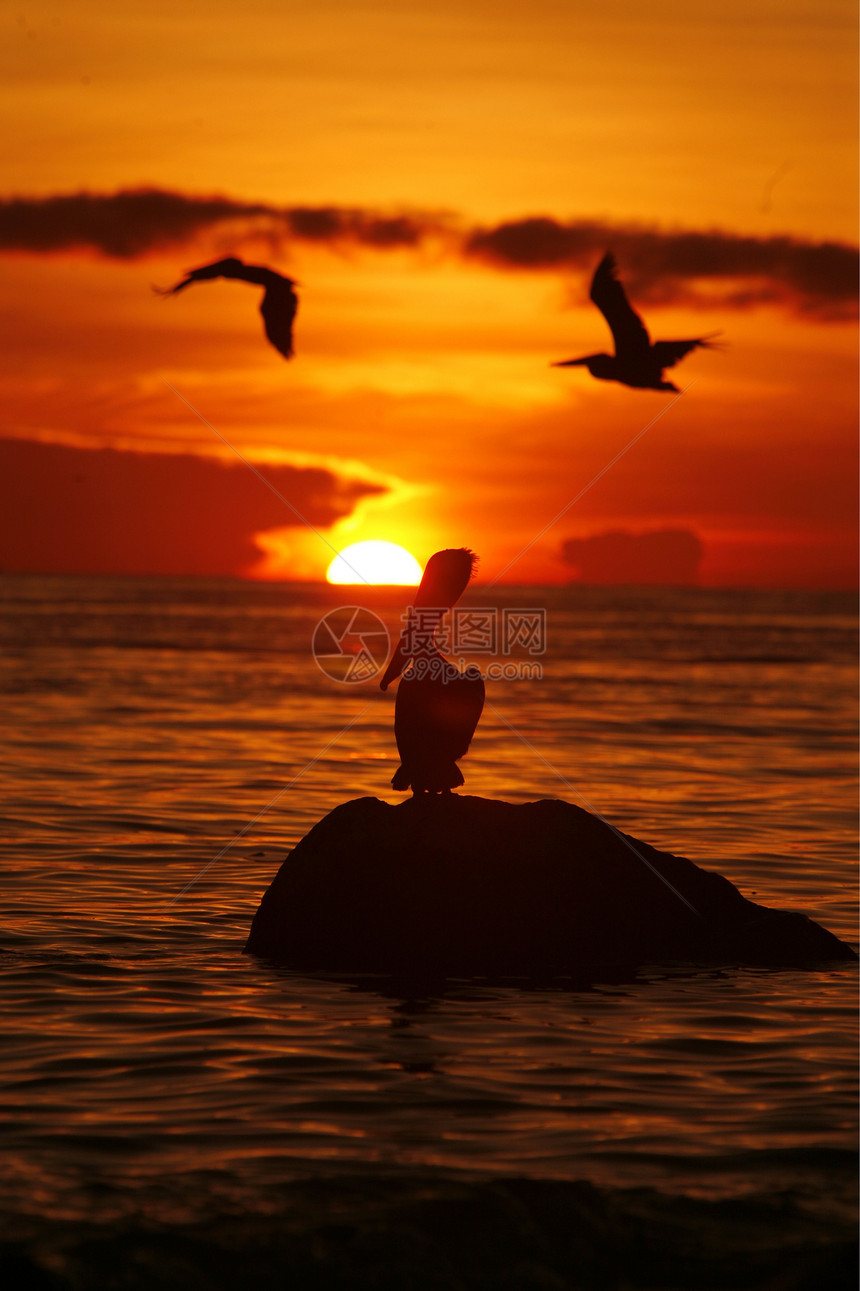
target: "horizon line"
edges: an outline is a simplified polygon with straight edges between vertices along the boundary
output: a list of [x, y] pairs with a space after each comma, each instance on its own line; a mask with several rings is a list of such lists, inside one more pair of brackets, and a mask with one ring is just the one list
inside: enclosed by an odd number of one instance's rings
[[[354, 587], [369, 591], [407, 591], [416, 587], [414, 583], [330, 583], [324, 578], [278, 577], [259, 577], [234, 573], [214, 573], [139, 571], [92, 572], [59, 570], [5, 570], [0, 567], [0, 578], [31, 579], [154, 580], [168, 582], [227, 582], [253, 586], [294, 586], [346, 590]], [[792, 592], [849, 594], [860, 592], [858, 582], [836, 584], [704, 582], [609, 581], [591, 582], [575, 578], [563, 581], [496, 582], [484, 590], [511, 589], [571, 590], [575, 588], [629, 590], [671, 590], [683, 592]], [[482, 585], [477, 581], [468, 588], [471, 592], [482, 591]]]

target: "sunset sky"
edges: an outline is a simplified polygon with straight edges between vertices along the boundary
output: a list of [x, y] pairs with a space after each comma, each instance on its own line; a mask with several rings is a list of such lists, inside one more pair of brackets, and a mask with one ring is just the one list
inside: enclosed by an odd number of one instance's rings
[[[436, 548], [468, 545], [480, 554], [482, 582], [697, 578], [704, 585], [847, 587], [856, 579], [857, 261], [856, 4], [847, 0], [727, 0], [716, 6], [625, 0], [375, 0], [242, 0], [109, 4], [102, 0], [4, 5], [2, 103], [6, 164], [0, 203], [3, 326], [0, 569], [11, 571], [230, 574], [319, 579], [341, 546], [367, 538], [400, 542], [423, 563]], [[607, 249], [655, 339], [720, 334], [721, 349], [695, 352], [666, 375], [687, 391], [680, 397], [600, 382], [551, 361], [611, 348], [610, 332], [588, 297], [591, 273]], [[150, 290], [174, 284], [187, 269], [233, 253], [300, 281], [295, 358], [287, 363], [264, 340], [257, 288], [234, 282], [202, 283], [171, 299]], [[262, 471], [289, 507], [250, 470], [239, 455]]]

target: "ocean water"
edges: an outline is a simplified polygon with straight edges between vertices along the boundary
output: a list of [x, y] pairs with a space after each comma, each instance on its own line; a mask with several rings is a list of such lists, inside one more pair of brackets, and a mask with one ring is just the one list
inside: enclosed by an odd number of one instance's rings
[[[632, 980], [576, 989], [569, 983], [456, 981], [417, 997], [385, 979], [298, 975], [241, 954], [256, 905], [289, 848], [338, 803], [369, 794], [394, 802], [393, 692], [331, 680], [311, 657], [315, 626], [333, 608], [360, 603], [398, 632], [404, 592], [225, 581], [7, 577], [0, 578], [3, 714], [2, 1042], [0, 1056], [2, 1138], [0, 1274], [8, 1285], [59, 1287], [778, 1287], [849, 1286], [856, 1205], [857, 965], [822, 965], [810, 972], [652, 964]], [[806, 913], [857, 947], [855, 600], [836, 594], [609, 588], [475, 589], [473, 606], [546, 610], [545, 652], [501, 661], [540, 664], [542, 677], [490, 681], [487, 708], [464, 766], [466, 792], [516, 802], [557, 796], [600, 813], [624, 831], [725, 874], [756, 902]]]

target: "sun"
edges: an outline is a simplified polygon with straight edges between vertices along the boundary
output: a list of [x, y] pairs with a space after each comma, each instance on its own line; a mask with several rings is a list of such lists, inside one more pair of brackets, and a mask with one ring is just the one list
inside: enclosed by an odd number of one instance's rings
[[331, 563], [327, 571], [327, 582], [334, 585], [361, 584], [382, 585], [387, 584], [415, 586], [419, 584], [423, 571], [417, 561], [405, 548], [389, 541], [377, 540], [368, 540], [355, 543], [343, 549]]

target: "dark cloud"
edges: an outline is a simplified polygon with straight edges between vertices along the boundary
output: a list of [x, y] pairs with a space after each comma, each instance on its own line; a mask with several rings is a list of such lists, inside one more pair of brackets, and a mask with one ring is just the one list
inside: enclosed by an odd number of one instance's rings
[[616, 530], [568, 540], [562, 546], [562, 559], [576, 570], [578, 580], [587, 583], [687, 585], [697, 583], [699, 565], [704, 551], [702, 543], [695, 531], [683, 529], [665, 529], [639, 534]]
[[[302, 525], [301, 519], [245, 466], [190, 454], [144, 453], [105, 449], [91, 449], [8, 438], [0, 440], [0, 473], [6, 484], [6, 500], [0, 512], [0, 570], [13, 572], [110, 573], [206, 575], [241, 575], [261, 557], [252, 535], [263, 530]], [[324, 528], [351, 512], [362, 497], [385, 491], [379, 484], [339, 477], [329, 470], [268, 464], [256, 467], [313, 527]]]
[[[563, 267], [587, 267], [595, 257], [605, 251], [609, 229], [607, 225], [588, 222], [564, 225], [548, 217], [531, 217], [522, 220], [506, 222], [489, 228], [475, 230], [467, 238], [464, 245], [465, 254], [500, 267], [524, 269], [545, 269]], [[613, 243], [617, 246], [617, 233], [613, 233]]]
[[90, 248], [114, 258], [134, 258], [158, 248], [190, 241], [202, 230], [239, 216], [246, 217], [270, 213], [270, 208], [256, 204], [247, 204], [224, 198], [201, 198], [155, 189], [140, 189], [102, 196], [84, 193], [36, 198], [13, 198], [0, 200], [0, 248], [46, 252], [74, 248]]
[[111, 195], [82, 193], [41, 198], [0, 198], [0, 249], [45, 252], [84, 247], [113, 258], [132, 259], [162, 248], [191, 242], [208, 229], [234, 224], [237, 244], [254, 232], [302, 241], [363, 245], [380, 248], [411, 247], [443, 223], [440, 216], [425, 215], [418, 217], [402, 214], [387, 215], [358, 209], [327, 207], [282, 208], [221, 197], [204, 198], [152, 188], [122, 191]]
[[535, 217], [476, 231], [465, 240], [464, 254], [494, 266], [514, 270], [577, 270], [589, 275], [607, 248], [615, 253], [625, 285], [635, 302], [711, 307], [718, 302], [738, 309], [761, 304], [785, 304], [836, 318], [855, 314], [858, 289], [858, 252], [856, 247], [831, 242], [813, 243], [785, 236], [759, 238], [719, 232], [666, 231], [582, 221], [565, 224], [543, 217]]
[[289, 230], [295, 238], [310, 241], [359, 244], [382, 249], [417, 246], [427, 235], [440, 229], [440, 218], [426, 215], [419, 217], [401, 215], [385, 216], [359, 210], [328, 207], [324, 208], [293, 208], [284, 212], [283, 217]]
[[450, 254], [497, 269], [576, 275], [575, 300], [586, 301], [589, 277], [601, 255], [610, 248], [617, 257], [623, 280], [635, 302], [714, 309], [777, 305], [836, 319], [854, 316], [857, 307], [858, 248], [833, 242], [815, 243], [785, 236], [755, 237], [712, 231], [669, 230], [592, 220], [563, 222], [541, 215], [472, 230], [437, 212], [388, 213], [347, 207], [281, 207], [220, 197], [205, 198], [150, 188], [101, 195], [84, 193], [44, 197], [0, 199], [0, 249], [44, 252], [86, 247], [106, 256], [128, 259], [173, 246], [192, 244], [206, 232], [217, 230], [237, 253], [245, 242], [262, 236], [271, 240], [275, 249], [298, 242], [379, 249], [414, 248], [442, 236]]

